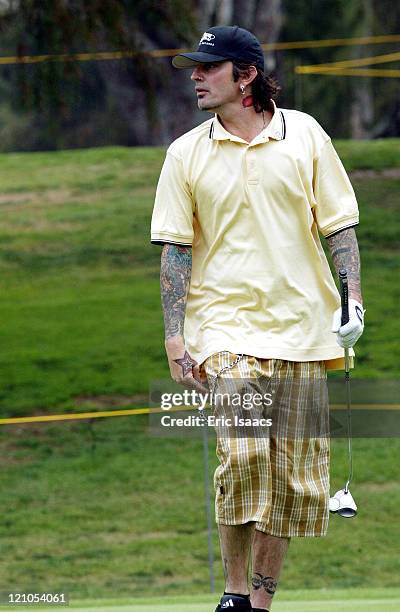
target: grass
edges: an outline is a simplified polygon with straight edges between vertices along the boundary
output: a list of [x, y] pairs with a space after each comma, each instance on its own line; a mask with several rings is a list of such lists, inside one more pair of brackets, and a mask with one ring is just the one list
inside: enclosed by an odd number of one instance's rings
[[[0, 173], [2, 226], [0, 232], [0, 289], [2, 293], [0, 316], [8, 324], [1, 329], [0, 377], [5, 381], [0, 390], [0, 407], [4, 416], [29, 414], [32, 410], [49, 411], [79, 408], [76, 398], [97, 396], [104, 393], [125, 395], [146, 394], [151, 379], [169, 377], [162, 339], [162, 318], [159, 303], [158, 278], [160, 249], [149, 244], [149, 225], [156, 182], [163, 159], [163, 150], [107, 148], [90, 150], [47, 153], [0, 155]], [[367, 307], [367, 324], [364, 337], [358, 348], [357, 375], [363, 377], [388, 377], [397, 375], [400, 349], [397, 340], [400, 324], [396, 314], [399, 292], [393, 281], [399, 269], [398, 239], [400, 222], [396, 207], [400, 178], [370, 178], [356, 179], [355, 185], [360, 204], [361, 224], [358, 233], [362, 253], [364, 294]], [[383, 168], [397, 163], [399, 140], [371, 142], [340, 142], [336, 145], [349, 168]]]
[[156, 180], [162, 160], [162, 151], [149, 149], [143, 150], [108, 149], [104, 150], [3, 156], [1, 208], [7, 219], [1, 231], [0, 287], [5, 295], [1, 304], [1, 315], [9, 324], [0, 333], [1, 346], [7, 347], [0, 360], [0, 371], [6, 381], [0, 392], [0, 404], [5, 414], [25, 414], [34, 408], [43, 409], [71, 405], [75, 396], [100, 394], [105, 387], [108, 393], [146, 393], [156, 365], [166, 374], [158, 293], [158, 271], [159, 249], [149, 246], [148, 227]]
[[[163, 346], [158, 286], [159, 248], [149, 245], [149, 223], [156, 181], [163, 158], [163, 150], [110, 148], [80, 151], [0, 155], [2, 225], [0, 231], [0, 316], [7, 324], [0, 327], [0, 410], [3, 417], [112, 407], [145, 405], [151, 380], [169, 377]], [[72, 599], [188, 594], [207, 591], [208, 579], [201, 440], [160, 439], [149, 435], [147, 417], [122, 418], [0, 427], [2, 521], [0, 525], [0, 589], [68, 590]], [[400, 447], [398, 438], [354, 440], [355, 484], [352, 491], [361, 510], [357, 519], [347, 521], [333, 516], [328, 538], [293, 542], [281, 580], [282, 588], [328, 589], [374, 587], [369, 596], [380, 601], [384, 596], [375, 589], [395, 587], [400, 568], [395, 542], [399, 540], [400, 489], [397, 470]], [[360, 205], [362, 221], [358, 233], [362, 254], [367, 326], [357, 352], [357, 377], [388, 381], [399, 376], [398, 290], [394, 282], [399, 268], [398, 237], [399, 233], [398, 194], [400, 179], [395, 174], [380, 176], [358, 176], [354, 182]], [[398, 165], [399, 140], [336, 143], [348, 169], [380, 169]], [[333, 441], [332, 489], [341, 488], [347, 469], [345, 440]], [[173, 602], [165, 610], [203, 611], [216, 597], [192, 604]], [[295, 598], [288, 603], [276, 603], [276, 610], [304, 610], [305, 604]], [[150, 612], [154, 604], [135, 601], [136, 609]], [[222, 584], [221, 567], [217, 561], [215, 567], [218, 589]], [[337, 610], [357, 610], [356, 596], [350, 608], [339, 602]], [[216, 466], [212, 441], [209, 448], [211, 469]], [[329, 596], [345, 601], [348, 592]], [[214, 553], [218, 560], [217, 538], [214, 532]]]
[[[201, 592], [208, 589], [207, 540], [202, 473], [202, 440], [169, 439], [149, 436], [147, 416], [44, 425], [9, 426], [1, 428], [0, 439], [3, 467], [0, 476], [2, 503], [0, 577], [0, 591], [10, 588], [41, 591], [66, 589], [72, 598], [121, 597]], [[355, 483], [352, 491], [360, 508], [359, 516], [351, 521], [332, 516], [328, 537], [320, 539], [293, 540], [281, 580], [283, 588], [395, 587], [400, 570], [400, 562], [394, 542], [400, 540], [400, 488], [397, 469], [400, 444], [398, 439], [356, 439], [354, 443], [355, 467]], [[345, 440], [336, 440], [333, 445], [332, 470], [332, 491], [342, 487], [344, 475], [347, 471]], [[218, 588], [223, 587], [216, 532], [214, 528], [215, 571]], [[211, 440], [209, 451], [211, 471], [215, 468], [214, 444]]]
[[[277, 593], [273, 610], [293, 612], [326, 612], [327, 606], [339, 612], [363, 612], [367, 610], [376, 611], [397, 610], [400, 603], [400, 589], [384, 589], [371, 590], [365, 589], [360, 590], [348, 589], [347, 590], [301, 591], [288, 591], [281, 593]], [[107, 612], [123, 607], [126, 612], [210, 612], [214, 607], [218, 597], [212, 595], [206, 596], [200, 596], [165, 598], [119, 599], [71, 601], [69, 606], [76, 611], [80, 610], [85, 611], [90, 608]], [[41, 609], [49, 610], [54, 608], [41, 607]], [[63, 608], [55, 608], [59, 610]]]
[[347, 171], [358, 170], [382, 170], [388, 168], [396, 168], [400, 167], [400, 143], [399, 139], [389, 139], [384, 139], [371, 141], [359, 140], [346, 140], [336, 141], [335, 145], [345, 166]]

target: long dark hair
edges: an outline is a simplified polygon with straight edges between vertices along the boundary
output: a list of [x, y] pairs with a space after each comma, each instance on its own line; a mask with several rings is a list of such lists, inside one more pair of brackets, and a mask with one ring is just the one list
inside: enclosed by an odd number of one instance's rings
[[[259, 113], [265, 110], [269, 111], [273, 114], [273, 106], [271, 100], [276, 98], [280, 92], [281, 88], [275, 78], [267, 75], [257, 67], [257, 75], [251, 84], [251, 92], [253, 99], [253, 105], [256, 112]], [[242, 75], [243, 77], [247, 72], [250, 66], [250, 64], [233, 61], [233, 79], [236, 83]]]

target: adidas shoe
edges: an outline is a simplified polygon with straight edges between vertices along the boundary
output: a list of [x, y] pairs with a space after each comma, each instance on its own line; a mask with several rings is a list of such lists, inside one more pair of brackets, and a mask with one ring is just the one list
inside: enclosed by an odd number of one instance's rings
[[233, 611], [248, 612], [252, 612], [252, 609], [249, 596], [245, 596], [230, 594], [224, 594], [221, 599], [219, 604], [217, 607], [215, 612], [228, 612]]

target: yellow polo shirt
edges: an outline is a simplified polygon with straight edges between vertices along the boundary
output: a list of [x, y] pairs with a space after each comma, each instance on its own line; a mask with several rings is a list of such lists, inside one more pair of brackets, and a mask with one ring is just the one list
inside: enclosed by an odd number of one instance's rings
[[357, 201], [348, 177], [329, 137], [313, 117], [295, 110], [279, 109], [274, 104], [274, 114], [268, 126], [250, 143], [226, 131], [216, 115], [174, 141], [168, 150], [157, 188], [151, 228], [151, 242], [192, 245], [192, 274], [187, 303], [184, 333], [187, 350], [200, 364], [213, 353], [223, 351], [248, 354], [260, 358], [275, 358], [293, 361], [326, 360], [328, 368], [342, 366], [343, 352], [331, 330], [332, 314], [340, 305], [340, 299], [319, 238], [319, 232], [326, 237], [358, 223]]

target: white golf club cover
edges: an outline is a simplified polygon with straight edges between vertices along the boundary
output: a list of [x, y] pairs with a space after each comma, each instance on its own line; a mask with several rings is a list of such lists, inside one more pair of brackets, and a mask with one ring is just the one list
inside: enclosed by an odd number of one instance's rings
[[348, 323], [342, 326], [341, 323], [342, 309], [339, 308], [334, 312], [332, 324], [332, 332], [336, 333], [337, 343], [343, 348], [349, 348], [353, 347], [362, 334], [364, 329], [364, 315], [365, 311], [360, 303], [350, 297], [349, 302], [349, 319]]
[[330, 498], [329, 503], [329, 510], [333, 513], [337, 513], [346, 518], [354, 517], [357, 513], [357, 506], [350, 492], [343, 489], [336, 492], [334, 496]]

